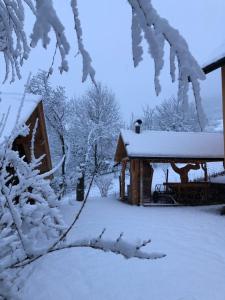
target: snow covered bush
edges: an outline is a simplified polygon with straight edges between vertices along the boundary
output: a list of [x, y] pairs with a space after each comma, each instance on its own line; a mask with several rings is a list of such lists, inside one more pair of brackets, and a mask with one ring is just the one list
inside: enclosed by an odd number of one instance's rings
[[112, 187], [113, 181], [114, 176], [111, 174], [108, 174], [104, 175], [100, 175], [96, 176], [95, 181], [95, 183], [99, 190], [102, 198], [107, 197], [108, 195], [108, 193]]
[[0, 270], [4, 270], [4, 268], [27, 257], [31, 257], [44, 252], [62, 233], [64, 228], [64, 224], [58, 209], [58, 200], [46, 177], [50, 176], [51, 172], [44, 174], [40, 174], [38, 168], [44, 156], [36, 158], [34, 154], [34, 137], [37, 126], [36, 122], [31, 143], [31, 160], [28, 164], [24, 157], [20, 157], [18, 152], [13, 150], [12, 145], [16, 136], [21, 135], [26, 135], [30, 132], [26, 126], [20, 127], [10, 138], [5, 140], [0, 146], [0, 240]]

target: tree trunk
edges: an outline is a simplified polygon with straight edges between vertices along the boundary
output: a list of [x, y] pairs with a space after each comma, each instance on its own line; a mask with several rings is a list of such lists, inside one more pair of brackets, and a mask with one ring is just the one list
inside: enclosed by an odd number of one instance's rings
[[174, 162], [171, 162], [171, 166], [174, 171], [180, 175], [181, 183], [188, 183], [189, 181], [188, 174], [190, 170], [196, 170], [200, 169], [200, 165], [199, 163], [193, 164], [187, 164], [186, 166], [179, 168], [178, 168]]
[[82, 177], [78, 179], [78, 181], [76, 189], [76, 200], [79, 201], [83, 201], [84, 199], [84, 174], [82, 174]]
[[[67, 186], [66, 185], [66, 159], [64, 159], [62, 165], [62, 181], [60, 189], [61, 187], [61, 197], [64, 196]], [[63, 135], [59, 135], [60, 140], [61, 144], [62, 152], [62, 156], [66, 157], [66, 146], [65, 141]]]

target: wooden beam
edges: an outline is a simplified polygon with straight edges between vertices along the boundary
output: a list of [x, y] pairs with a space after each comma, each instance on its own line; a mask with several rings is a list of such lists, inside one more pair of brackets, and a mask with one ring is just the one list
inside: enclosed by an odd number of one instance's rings
[[135, 157], [129, 157], [130, 160], [135, 160], [135, 159], [139, 160], [143, 160], [150, 163], [169, 163], [173, 162], [176, 163], [180, 163], [184, 164], [191, 163], [196, 164], [194, 163], [199, 163], [199, 164], [207, 162], [221, 162], [224, 160], [223, 157], [219, 158], [193, 158], [195, 157], [189, 158], [185, 158], [167, 157], [139, 157], [133, 156]]
[[[222, 100], [223, 116], [223, 125], [224, 141], [224, 154], [225, 152], [225, 67], [224, 65], [221, 69], [222, 83]], [[225, 165], [225, 156], [224, 158], [224, 167]]]

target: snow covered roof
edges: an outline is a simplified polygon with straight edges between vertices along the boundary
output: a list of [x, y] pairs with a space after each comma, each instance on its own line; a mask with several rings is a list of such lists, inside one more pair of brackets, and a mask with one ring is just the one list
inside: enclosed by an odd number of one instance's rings
[[219, 46], [221, 47], [216, 48], [213, 52], [211, 56], [203, 65], [203, 70], [206, 74], [211, 72], [225, 65], [225, 43], [224, 43]]
[[[7, 115], [9, 109], [9, 113], [6, 125], [0, 138], [0, 142], [5, 138], [3, 137], [8, 137], [11, 133], [14, 128], [16, 121], [20, 104], [21, 104], [22, 94], [16, 93], [1, 93], [0, 96], [1, 99], [0, 104], [0, 122], [1, 120], [3, 115]], [[31, 94], [27, 95], [26, 96], [19, 118], [19, 124], [22, 124], [26, 122], [41, 100], [40, 96], [30, 95]]]
[[162, 158], [188, 158], [203, 159], [222, 160], [224, 156], [224, 146], [223, 133], [214, 133], [192, 132], [151, 131], [147, 130], [142, 132], [138, 134], [131, 130], [121, 130], [121, 137], [125, 146], [128, 157]]

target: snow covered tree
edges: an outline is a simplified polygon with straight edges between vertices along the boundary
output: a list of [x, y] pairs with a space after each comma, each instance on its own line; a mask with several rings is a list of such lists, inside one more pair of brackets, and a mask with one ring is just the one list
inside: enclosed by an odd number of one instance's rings
[[[170, 68], [171, 78], [173, 82], [175, 81], [176, 61], [178, 66], [178, 77], [179, 83], [178, 94], [178, 98], [182, 103], [183, 111], [186, 110], [188, 103], [188, 95], [189, 81], [192, 85], [196, 103], [198, 120], [202, 129], [205, 127], [205, 116], [201, 105], [200, 88], [199, 81], [205, 79], [204, 73], [190, 52], [187, 43], [177, 30], [170, 25], [167, 20], [159, 16], [152, 4], [150, 0], [127, 0], [132, 10], [132, 45], [134, 66], [136, 67], [141, 62], [143, 53], [142, 40], [145, 39], [149, 47], [149, 53], [154, 60], [155, 70], [155, 88], [157, 96], [160, 92], [161, 88], [159, 80], [160, 73], [164, 64], [164, 49], [166, 42], [170, 48]], [[35, 3], [31, 0], [5, 0], [1, 2], [0, 17], [0, 49], [4, 55], [6, 66], [6, 72], [5, 81], [8, 77], [11, 69], [12, 76], [11, 81], [14, 81], [16, 74], [20, 79], [20, 65], [22, 65], [24, 60], [28, 58], [31, 48], [36, 47], [39, 40], [42, 41], [43, 47], [47, 48], [51, 40], [49, 34], [52, 29], [55, 34], [56, 47], [59, 51], [61, 58], [60, 72], [67, 71], [68, 67], [67, 56], [70, 50], [70, 46], [65, 34], [65, 29], [56, 12], [52, 0], [36, 0]], [[74, 27], [77, 38], [78, 48], [83, 60], [83, 82], [89, 76], [96, 86], [95, 73], [91, 58], [84, 45], [82, 28], [79, 15], [77, 0], [71, 0], [70, 3], [74, 18]], [[26, 3], [34, 15], [34, 20], [33, 31], [30, 37], [31, 38], [30, 47], [28, 44], [26, 32], [24, 28], [25, 15], [24, 8]], [[50, 73], [53, 71], [51, 67]]]
[[154, 128], [158, 130], [169, 131], [200, 131], [200, 127], [198, 121], [195, 108], [193, 103], [189, 103], [185, 112], [182, 110], [182, 105], [178, 99], [172, 97], [169, 99], [163, 101], [160, 105], [156, 106], [155, 110], [154, 119]]
[[121, 122], [120, 121], [119, 108], [114, 95], [108, 88], [98, 84], [97, 89], [95, 86], [89, 89], [84, 96], [79, 99], [73, 99], [70, 103], [70, 112], [68, 120], [68, 133], [70, 137], [70, 156], [74, 164], [74, 168], [82, 169], [81, 174], [88, 176], [96, 171], [99, 173], [107, 171], [112, 165], [116, 141], [120, 127]]
[[[31, 80], [28, 88], [28, 92], [37, 95], [41, 95], [42, 97], [44, 108], [47, 126], [50, 143], [50, 147], [53, 161], [53, 165], [56, 165], [61, 158], [64, 157], [66, 158], [68, 151], [67, 135], [66, 124], [66, 116], [68, 108], [66, 104], [67, 99], [65, 89], [64, 87], [60, 86], [53, 88], [50, 83], [46, 71], [40, 71], [37, 75], [33, 76]], [[59, 192], [61, 195], [65, 192], [67, 183], [66, 172], [66, 159], [62, 162], [61, 170], [61, 174], [56, 177], [57, 185], [61, 187]]]
[[[87, 148], [84, 152], [83, 162], [87, 161], [91, 170], [105, 171], [108, 167], [108, 162], [111, 162], [114, 154], [115, 143], [120, 127], [120, 119], [119, 108], [114, 95], [108, 88], [98, 84], [98, 88], [93, 87], [88, 90], [84, 96], [80, 99], [73, 101], [74, 105], [73, 117], [71, 117], [70, 130], [74, 131], [74, 137], [83, 137], [86, 141], [82, 144]], [[77, 139], [78, 144], [82, 149], [81, 141]]]
[[148, 105], [144, 107], [143, 110], [142, 120], [143, 122], [142, 126], [144, 130], [154, 130], [155, 128], [155, 109], [150, 108], [150, 106]]
[[[200, 131], [201, 129], [199, 124], [197, 115], [194, 103], [189, 103], [185, 112], [184, 112], [182, 108], [182, 104], [176, 97], [172, 97], [166, 100], [165, 100], [160, 104], [153, 108], [148, 105], [143, 108], [141, 117], [143, 130], [151, 130], [174, 131], [187, 131], [191, 132]], [[130, 127], [130, 129], [134, 129], [134, 120], [138, 119], [133, 115]]]

